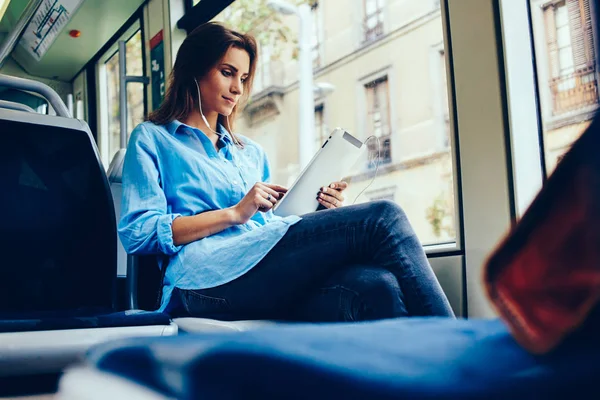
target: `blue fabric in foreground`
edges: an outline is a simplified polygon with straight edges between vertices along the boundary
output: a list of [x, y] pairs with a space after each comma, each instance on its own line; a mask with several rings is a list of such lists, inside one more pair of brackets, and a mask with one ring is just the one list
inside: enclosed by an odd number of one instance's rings
[[15, 313], [13, 314], [0, 314], [0, 332], [16, 332], [73, 329], [94, 328], [162, 325], [170, 325], [170, 316], [164, 313], [135, 310], [98, 314], [77, 310], [68, 312], [46, 312], [37, 314], [32, 312], [20, 315]]
[[118, 341], [98, 347], [90, 352], [89, 358], [98, 368], [138, 382], [170, 396], [185, 399], [274, 398], [413, 399], [534, 398], [581, 397], [578, 393], [590, 388], [597, 388], [597, 378], [600, 374], [600, 344], [595, 335], [581, 334], [550, 355], [534, 356], [526, 352], [516, 343], [501, 320], [456, 320], [437, 318], [424, 318], [353, 324], [280, 326], [252, 331]]

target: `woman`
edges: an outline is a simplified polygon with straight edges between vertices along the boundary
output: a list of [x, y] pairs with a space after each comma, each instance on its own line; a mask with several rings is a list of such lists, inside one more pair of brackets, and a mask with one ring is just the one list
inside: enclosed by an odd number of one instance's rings
[[286, 319], [314, 321], [353, 321], [416, 315], [453, 315], [451, 308], [404, 213], [393, 202], [381, 201], [341, 208], [346, 182], [336, 182], [319, 190], [318, 199], [324, 210], [302, 216], [276, 217], [270, 210], [286, 192], [286, 188], [270, 183], [268, 160], [262, 148], [250, 139], [233, 133], [233, 125], [238, 109], [250, 93], [257, 60], [256, 42], [251, 36], [237, 33], [214, 22], [199, 27], [186, 38], [178, 53], [163, 105], [132, 132], [124, 164], [123, 179], [124, 192], [119, 233], [126, 251], [131, 254], [159, 254], [164, 274], [161, 310], [173, 314], [227, 319]]

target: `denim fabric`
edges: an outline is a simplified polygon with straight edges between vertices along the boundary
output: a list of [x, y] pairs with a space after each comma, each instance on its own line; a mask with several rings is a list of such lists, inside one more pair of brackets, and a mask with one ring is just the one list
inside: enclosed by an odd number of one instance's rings
[[[190, 315], [230, 320], [237, 319], [268, 319], [345, 320], [411, 316], [454, 316], [453, 311], [429, 264], [422, 247], [402, 209], [391, 201], [378, 201], [317, 212], [304, 215], [302, 220], [290, 227], [286, 234], [258, 265], [242, 276], [226, 284], [208, 289], [180, 291], [181, 300]], [[367, 279], [360, 271], [361, 266], [380, 269]], [[342, 308], [354, 303], [352, 312], [345, 312]], [[371, 294], [374, 290], [379, 290], [381, 298]], [[331, 294], [331, 287], [338, 288]]]
[[502, 320], [469, 320], [429, 317], [346, 324], [282, 324], [276, 327], [240, 332], [188, 335], [169, 338], [147, 338], [114, 342], [100, 346], [91, 351], [88, 359], [100, 369], [147, 386], [173, 398], [182, 399], [415, 399], [425, 400], [474, 399], [589, 399], [598, 397], [598, 377], [600, 373], [600, 347], [597, 330], [583, 330], [550, 355], [540, 357], [532, 355], [517, 344]]
[[157, 254], [161, 268], [166, 268], [160, 311], [170, 312], [171, 293], [175, 287], [183, 289], [208, 288], [226, 283], [245, 273], [257, 264], [282, 237], [290, 226], [300, 220], [299, 216], [277, 217], [270, 211], [256, 213], [247, 223], [234, 226], [215, 234], [182, 246], [174, 246], [171, 227], [174, 219], [180, 216], [192, 216], [203, 212], [228, 208], [238, 203], [256, 182], [268, 182], [270, 178], [268, 160], [262, 148], [250, 139], [240, 137], [245, 146], [242, 150], [234, 145], [227, 131], [220, 125], [219, 151], [203, 132], [178, 121], [160, 127], [150, 122], [142, 123], [133, 130], [124, 161], [123, 172], [123, 192], [119, 236], [128, 254]]
[[294, 311], [293, 319], [298, 321], [327, 322], [342, 321], [346, 322], [355, 321], [364, 321], [408, 316], [401, 289], [397, 279], [394, 274], [385, 268], [357, 265], [336, 272], [322, 287], [308, 294], [307, 300], [299, 303], [299, 307]]

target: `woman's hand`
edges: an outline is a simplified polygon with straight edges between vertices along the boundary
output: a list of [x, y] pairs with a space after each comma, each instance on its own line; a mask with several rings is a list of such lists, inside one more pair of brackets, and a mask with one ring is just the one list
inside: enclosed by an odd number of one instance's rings
[[329, 186], [321, 188], [317, 196], [317, 200], [325, 207], [330, 209], [333, 208], [337, 208], [343, 206], [344, 198], [342, 193], [348, 186], [347, 182], [341, 181], [343, 182], [332, 182]]
[[265, 212], [271, 209], [283, 195], [287, 192], [287, 188], [279, 185], [257, 182], [237, 205], [233, 207], [235, 223], [240, 224], [246, 223], [257, 211]]

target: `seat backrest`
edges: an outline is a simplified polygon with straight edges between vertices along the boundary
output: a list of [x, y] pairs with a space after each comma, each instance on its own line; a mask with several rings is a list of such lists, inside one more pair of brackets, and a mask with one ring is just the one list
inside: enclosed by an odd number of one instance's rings
[[[126, 290], [126, 297], [127, 307], [132, 309], [155, 310], [157, 306], [157, 298], [161, 282], [161, 276], [157, 261], [157, 257], [152, 255], [142, 256], [137, 256], [127, 255], [119, 238], [118, 241], [118, 262], [117, 273], [119, 277], [127, 277]], [[121, 213], [122, 179], [124, 160], [127, 149], [120, 149], [113, 158], [107, 172], [115, 208], [116, 221], [118, 221]]]
[[3, 211], [0, 229], [0, 313], [67, 310], [86, 308], [112, 308], [115, 300], [116, 272], [116, 227], [113, 203], [106, 175], [100, 161], [96, 147], [88, 127], [85, 123], [75, 119], [0, 109], [0, 207]]
[[[125, 148], [118, 150], [110, 164], [107, 173], [108, 179], [112, 196], [115, 209], [116, 222], [117, 224], [120, 217], [122, 190], [122, 176], [123, 166], [126, 150]], [[122, 277], [127, 277], [127, 254], [119, 238], [117, 237], [118, 246], [117, 251], [117, 276]]]

